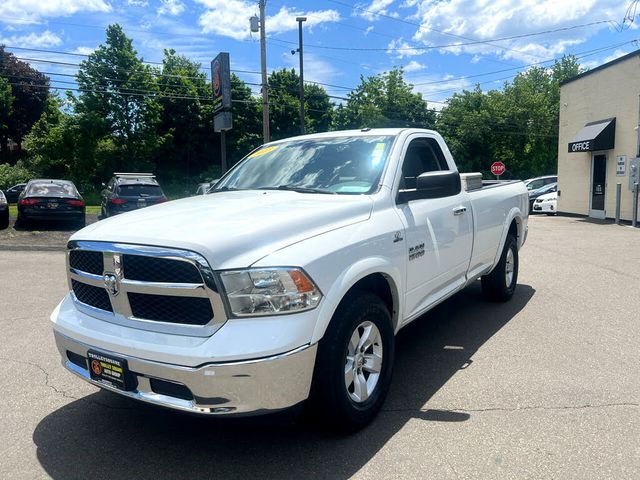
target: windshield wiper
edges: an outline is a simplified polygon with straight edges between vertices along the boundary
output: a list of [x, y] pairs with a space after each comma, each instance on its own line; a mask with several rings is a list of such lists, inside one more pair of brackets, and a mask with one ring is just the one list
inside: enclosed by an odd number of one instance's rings
[[294, 191], [300, 193], [310, 193], [331, 194], [336, 194], [336, 192], [329, 190], [317, 188], [310, 187], [306, 187], [291, 185], [280, 185], [276, 187], [263, 187], [259, 189], [268, 190], [279, 190]]
[[239, 189], [234, 187], [230, 187], [224, 186], [219, 188], [213, 189], [209, 189], [207, 192], [207, 194], [216, 192], [231, 191], [236, 191], [241, 189]]

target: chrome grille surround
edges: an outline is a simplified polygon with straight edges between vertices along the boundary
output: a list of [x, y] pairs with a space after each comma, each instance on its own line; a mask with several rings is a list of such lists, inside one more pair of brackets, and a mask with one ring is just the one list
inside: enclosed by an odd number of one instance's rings
[[[211, 336], [226, 322], [227, 318], [223, 301], [219, 293], [221, 290], [213, 271], [204, 257], [192, 251], [170, 248], [119, 243], [88, 241], [69, 241], [66, 258], [69, 286], [72, 298], [78, 310], [91, 316], [111, 323], [144, 330], [164, 333], [203, 337]], [[135, 317], [132, 312], [128, 297], [128, 293], [199, 298], [206, 298], [210, 301], [214, 317], [205, 325], [194, 325], [183, 323], [167, 322]], [[122, 263], [122, 255], [143, 256], [190, 263], [196, 267], [202, 279], [201, 283], [179, 283], [138, 281], [125, 278]], [[72, 287], [72, 280], [92, 286], [105, 289], [108, 293], [113, 313], [81, 302], [76, 296]], [[103, 256], [103, 276], [85, 272], [70, 267], [70, 252], [77, 250], [101, 252]], [[117, 293], [109, 292], [105, 280], [107, 276], [117, 278]]]

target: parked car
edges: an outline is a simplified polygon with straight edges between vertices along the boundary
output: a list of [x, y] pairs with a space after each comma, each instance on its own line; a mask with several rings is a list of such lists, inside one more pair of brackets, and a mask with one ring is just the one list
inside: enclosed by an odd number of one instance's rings
[[542, 176], [524, 180], [525, 185], [529, 191], [533, 191], [538, 189], [549, 184], [557, 182], [557, 175], [549, 175], [545, 176]]
[[207, 193], [209, 189], [212, 185], [211, 182], [203, 182], [198, 185], [195, 195], [203, 195]]
[[74, 222], [81, 227], [85, 225], [85, 203], [75, 186], [71, 181], [56, 179], [35, 179], [29, 181], [20, 196], [18, 202], [18, 214], [16, 224], [24, 226], [33, 221], [59, 221]]
[[17, 203], [19, 196], [27, 185], [27, 183], [19, 183], [9, 188], [4, 192], [8, 203]]
[[149, 173], [114, 173], [114, 175], [101, 193], [101, 213], [103, 218], [130, 211], [156, 204], [166, 202], [167, 199], [162, 190], [154, 175]]
[[557, 191], [552, 192], [544, 194], [539, 196], [535, 201], [533, 205], [533, 212], [540, 213], [545, 213], [548, 215], [553, 215], [557, 214]]
[[519, 180], [462, 188], [461, 177], [442, 136], [431, 130], [398, 128], [332, 132], [274, 141], [248, 155], [223, 176], [208, 195], [181, 199], [98, 223], [73, 235], [68, 244], [70, 291], [51, 315], [56, 342], [65, 367], [89, 383], [130, 398], [198, 414], [220, 415], [258, 413], [283, 409], [309, 400], [310, 410], [336, 429], [355, 430], [369, 423], [381, 408], [391, 383], [396, 333], [436, 305], [480, 278], [484, 294], [493, 301], [508, 301], [517, 289], [518, 253], [528, 235], [527, 190]]
[[557, 192], [557, 183], [550, 183], [537, 189], [529, 192], [529, 202], [530, 212], [533, 211], [533, 206], [536, 199], [542, 195], [553, 192]]
[[4, 192], [0, 189], [0, 230], [8, 228], [9, 223], [9, 205], [6, 198]]

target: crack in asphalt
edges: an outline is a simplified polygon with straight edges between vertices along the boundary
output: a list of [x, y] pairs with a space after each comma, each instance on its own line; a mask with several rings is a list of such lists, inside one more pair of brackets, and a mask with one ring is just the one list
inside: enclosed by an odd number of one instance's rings
[[70, 394], [66, 391], [58, 388], [50, 382], [50, 374], [45, 368], [38, 364], [33, 362], [0, 357], [0, 361], [7, 361], [25, 365], [28, 365], [38, 369], [45, 375], [45, 385], [56, 393], [63, 396], [65, 398], [76, 400], [80, 399]]
[[531, 406], [511, 407], [492, 407], [475, 409], [461, 408], [439, 409], [435, 408], [421, 409], [406, 408], [394, 409], [382, 409], [381, 412], [419, 412], [423, 413], [436, 411], [446, 413], [478, 413], [499, 411], [506, 412], [512, 412], [532, 410], [575, 410], [595, 408], [626, 407], [640, 407], [640, 403], [628, 402], [613, 403], [555, 406], [535, 405]]
[[67, 399], [76, 400], [87, 400], [91, 403], [112, 410], [141, 410], [136, 406], [129, 407], [125, 406], [121, 407], [107, 404], [93, 399], [88, 399], [85, 397], [77, 397], [70, 394], [65, 390], [60, 389], [54, 385], [50, 380], [50, 374], [44, 367], [34, 362], [13, 359], [4, 357], [0, 357], [0, 361], [7, 361], [25, 365], [31, 366], [41, 371], [45, 377], [45, 385], [56, 393]]

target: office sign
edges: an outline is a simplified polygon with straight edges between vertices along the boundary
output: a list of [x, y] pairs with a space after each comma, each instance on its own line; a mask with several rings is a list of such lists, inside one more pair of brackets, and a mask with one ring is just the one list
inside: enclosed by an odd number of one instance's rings
[[211, 63], [211, 72], [213, 96], [213, 108], [214, 114], [223, 111], [231, 110], [231, 93], [230, 70], [229, 54], [225, 52], [221, 52]]

